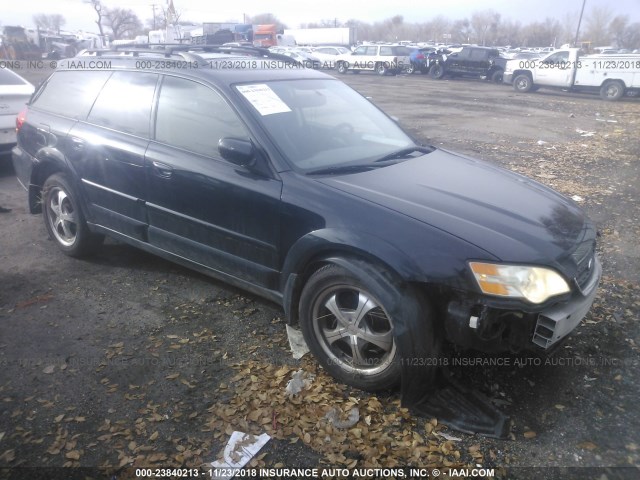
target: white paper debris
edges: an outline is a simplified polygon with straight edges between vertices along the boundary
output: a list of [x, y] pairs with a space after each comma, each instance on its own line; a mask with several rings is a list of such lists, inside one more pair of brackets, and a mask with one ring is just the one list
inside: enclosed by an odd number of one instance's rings
[[290, 108], [282, 100], [267, 84], [255, 84], [253, 85], [241, 85], [236, 87], [239, 92], [251, 103], [262, 116], [279, 113], [291, 112]]
[[580, 202], [584, 201], [584, 198], [578, 195], [573, 195], [571, 198], [572, 200], [576, 202]]
[[315, 378], [315, 374], [310, 374], [303, 370], [299, 370], [293, 374], [286, 387], [286, 392], [290, 398], [295, 395], [299, 393], [304, 389], [308, 388], [311, 384]]
[[292, 352], [293, 359], [298, 359], [302, 358], [305, 354], [309, 352], [309, 349], [305, 341], [301, 331], [290, 326], [286, 324], [286, 330], [290, 347]]
[[544, 145], [548, 143], [548, 142], [542, 140], [538, 140], [537, 143], [539, 145]]
[[440, 436], [449, 441], [459, 441], [463, 440], [461, 438], [450, 435], [444, 432], [433, 432], [437, 435]]
[[[219, 480], [227, 480], [235, 476], [238, 470], [244, 467], [259, 451], [271, 438], [268, 434], [264, 433], [258, 436], [237, 431], [234, 431], [231, 436], [225, 447], [223, 460], [217, 460], [211, 463], [214, 470], [212, 478]], [[214, 474], [219, 473], [219, 475]]]

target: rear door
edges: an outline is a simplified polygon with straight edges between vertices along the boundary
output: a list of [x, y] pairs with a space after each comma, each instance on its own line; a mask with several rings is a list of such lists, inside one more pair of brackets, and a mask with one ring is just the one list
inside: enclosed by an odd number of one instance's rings
[[270, 289], [277, 289], [279, 259], [277, 246], [280, 234], [280, 198], [282, 186], [280, 180], [230, 163], [221, 158], [218, 152], [218, 141], [224, 137], [246, 139], [250, 137], [247, 129], [235, 111], [217, 91], [199, 82], [166, 75], [161, 86], [158, 100], [155, 127], [155, 139], [150, 143], [146, 158], [146, 172], [148, 185], [147, 204], [149, 216], [149, 242], [159, 248], [236, 278]]
[[68, 134], [68, 156], [80, 177], [89, 207], [90, 221], [133, 238], [145, 241], [147, 220], [144, 199], [146, 184], [144, 165], [145, 154], [149, 141], [151, 114], [158, 77], [156, 73], [122, 71], [113, 73], [100, 92], [85, 122], [78, 122]]

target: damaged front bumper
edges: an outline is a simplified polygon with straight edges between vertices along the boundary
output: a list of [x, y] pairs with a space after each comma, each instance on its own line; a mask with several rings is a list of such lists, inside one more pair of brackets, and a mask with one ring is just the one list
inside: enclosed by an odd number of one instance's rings
[[533, 305], [520, 308], [516, 303], [481, 297], [471, 299], [457, 298], [450, 301], [447, 306], [445, 331], [449, 341], [462, 348], [471, 348], [489, 353], [509, 351], [515, 352], [525, 350], [550, 351], [576, 328], [589, 311], [595, 299], [602, 272], [601, 262], [594, 254], [590, 268], [590, 276], [581, 288], [575, 281], [572, 295], [565, 301], [544, 306], [537, 311]]

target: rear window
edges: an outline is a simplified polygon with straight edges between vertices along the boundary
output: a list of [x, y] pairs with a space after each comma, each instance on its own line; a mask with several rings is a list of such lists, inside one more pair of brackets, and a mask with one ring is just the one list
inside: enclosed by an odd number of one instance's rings
[[111, 72], [105, 71], [60, 71], [53, 74], [31, 105], [43, 110], [77, 119], [84, 119], [87, 115], [98, 94], [111, 74]]
[[393, 55], [398, 56], [409, 56], [412, 50], [407, 47], [403, 46], [395, 46], [391, 48], [393, 49]]
[[0, 69], [0, 85], [23, 85], [27, 83], [20, 78], [20, 77], [14, 74], [10, 70], [4, 69]]

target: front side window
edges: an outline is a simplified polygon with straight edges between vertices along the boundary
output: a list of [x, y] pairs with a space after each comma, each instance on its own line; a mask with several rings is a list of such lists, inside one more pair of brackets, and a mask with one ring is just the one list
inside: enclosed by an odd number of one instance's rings
[[143, 137], [149, 137], [150, 116], [158, 75], [153, 73], [131, 72], [115, 72], [109, 79], [99, 95], [87, 119], [88, 122], [127, 133]]
[[156, 120], [155, 139], [160, 142], [195, 152], [207, 156], [218, 156], [218, 141], [223, 137], [248, 138], [248, 132], [237, 115], [219, 94], [210, 88], [194, 81], [167, 76], [163, 80], [160, 92]]

